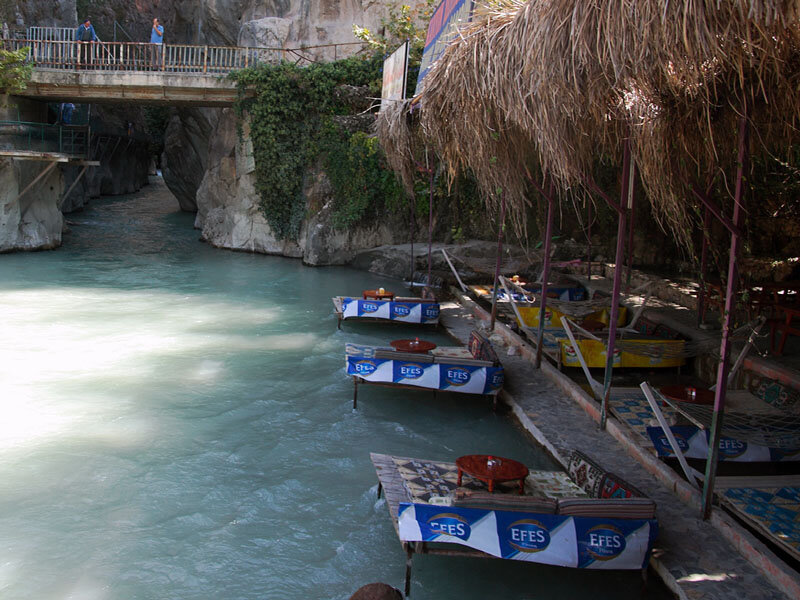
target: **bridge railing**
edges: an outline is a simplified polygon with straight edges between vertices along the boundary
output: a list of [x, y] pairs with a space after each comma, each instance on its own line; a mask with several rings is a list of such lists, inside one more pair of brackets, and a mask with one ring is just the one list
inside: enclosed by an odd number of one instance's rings
[[89, 126], [81, 125], [50, 124], [33, 122], [0, 120], [0, 146], [13, 149], [41, 153], [58, 153], [65, 154], [75, 157], [88, 157], [90, 132]]
[[43, 39], [7, 39], [2, 41], [7, 49], [16, 50], [27, 46], [29, 58], [38, 67], [70, 70], [77, 69], [115, 71], [145, 71], [156, 70], [171, 73], [224, 74], [262, 63], [274, 63], [283, 60], [314, 62], [314, 52], [331, 51], [336, 59], [341, 47], [358, 45], [363, 47], [363, 43], [332, 44], [299, 48], [267, 48], [186, 45], [176, 44], [155, 44], [135, 42], [82, 42], [71, 40]]

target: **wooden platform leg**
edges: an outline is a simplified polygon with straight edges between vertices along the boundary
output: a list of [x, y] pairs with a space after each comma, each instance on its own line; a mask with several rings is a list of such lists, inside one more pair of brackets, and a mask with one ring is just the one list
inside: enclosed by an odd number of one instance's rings
[[406, 569], [405, 578], [404, 597], [408, 598], [410, 594], [411, 578], [412, 562], [414, 550], [413, 547], [413, 543], [408, 543], [406, 548], [407, 554]]
[[377, 498], [380, 499], [382, 494], [382, 491], [383, 487], [381, 482], [379, 482], [377, 490]]
[[353, 378], [354, 382], [354, 386], [353, 405], [353, 409], [357, 409], [357, 404], [358, 382], [358, 378], [354, 376]]

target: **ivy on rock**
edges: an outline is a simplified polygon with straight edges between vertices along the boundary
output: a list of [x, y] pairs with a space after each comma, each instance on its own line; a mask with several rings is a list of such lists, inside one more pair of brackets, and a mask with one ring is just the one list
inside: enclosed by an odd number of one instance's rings
[[[236, 110], [238, 117], [248, 114], [255, 161], [255, 180], [263, 213], [278, 239], [297, 238], [306, 210], [302, 183], [308, 166], [322, 159], [334, 190], [333, 222], [335, 227], [344, 228], [376, 215], [382, 208], [399, 205], [403, 193], [396, 179], [383, 162], [382, 155], [376, 140], [363, 132], [351, 133], [335, 123], [334, 116], [348, 114], [351, 109], [336, 96], [335, 89], [340, 85], [373, 86], [381, 77], [382, 56], [364, 59], [356, 57], [329, 63], [315, 63], [304, 68], [285, 62], [275, 65], [261, 65], [232, 74], [241, 91]], [[256, 92], [252, 97], [245, 97], [245, 90]]]

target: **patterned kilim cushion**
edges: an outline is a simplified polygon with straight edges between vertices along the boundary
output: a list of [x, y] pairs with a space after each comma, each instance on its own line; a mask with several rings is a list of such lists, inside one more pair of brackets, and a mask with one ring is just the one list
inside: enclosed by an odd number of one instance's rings
[[753, 394], [768, 404], [775, 407], [788, 412], [795, 413], [800, 412], [800, 392], [783, 384], [778, 381], [766, 378], [753, 377], [750, 382], [749, 386]]
[[[395, 464], [412, 501], [427, 504], [432, 496], [447, 496], [453, 494], [457, 488], [458, 470], [454, 463], [437, 462], [394, 457]], [[572, 482], [566, 473], [546, 471], [531, 471], [525, 483], [525, 495], [553, 498], [584, 495], [583, 490]], [[462, 488], [478, 491], [488, 491], [488, 485], [464, 473], [462, 480]], [[517, 494], [519, 487], [517, 481], [500, 483], [495, 486], [495, 493]]]
[[586, 455], [579, 451], [573, 450], [570, 454], [567, 469], [574, 482], [582, 488], [587, 493], [589, 497], [596, 498], [600, 497], [601, 486], [603, 482], [606, 472], [590, 458]]
[[475, 359], [489, 361], [495, 364], [498, 362], [498, 358], [488, 338], [480, 332], [473, 330], [471, 333], [469, 343], [469, 348], [472, 355]]
[[725, 503], [783, 545], [796, 558], [800, 558], [800, 488], [796, 487], [774, 488], [732, 488], [725, 490], [723, 496]]
[[599, 497], [604, 499], [617, 498], [623, 498], [644, 497], [644, 494], [634, 486], [615, 474], [609, 472], [604, 475], [602, 479], [599, 493]]

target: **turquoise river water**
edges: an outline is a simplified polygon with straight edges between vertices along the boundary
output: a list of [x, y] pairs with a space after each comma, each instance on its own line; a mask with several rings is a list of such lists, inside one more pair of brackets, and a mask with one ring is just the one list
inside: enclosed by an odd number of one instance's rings
[[[537, 469], [553, 466], [504, 415], [493, 414], [487, 401], [453, 395], [401, 392], [375, 387], [361, 388], [358, 411], [352, 411], [352, 382], [344, 373], [344, 342], [378, 343], [413, 334], [412, 330], [348, 325], [337, 331], [330, 297], [379, 286], [401, 291], [396, 282], [347, 268], [309, 268], [294, 260], [218, 250], [199, 242], [192, 216], [181, 212], [160, 181], [133, 196], [102, 199], [72, 219], [63, 247], [55, 251], [0, 255], [0, 596], [3, 600], [262, 599], [346, 599], [359, 585], [378, 580], [402, 587], [405, 559], [383, 500], [378, 500], [369, 451], [450, 461], [466, 453], [492, 453], [516, 458]], [[579, 572], [507, 561], [416, 556], [412, 597], [435, 599], [524, 598], [640, 598], [640, 573]], [[443, 344], [448, 339], [440, 332], [432, 338]]]

